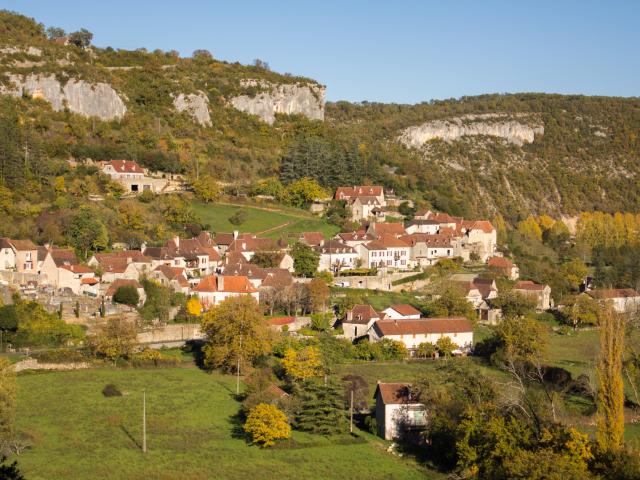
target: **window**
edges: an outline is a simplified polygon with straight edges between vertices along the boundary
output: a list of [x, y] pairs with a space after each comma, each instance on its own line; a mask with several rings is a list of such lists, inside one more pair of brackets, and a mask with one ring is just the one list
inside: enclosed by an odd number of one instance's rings
[[391, 260], [387, 260], [387, 265], [390, 266], [392, 265], [392, 261]]
[[404, 266], [406, 265], [406, 261], [405, 260], [401, 260], [401, 265]]

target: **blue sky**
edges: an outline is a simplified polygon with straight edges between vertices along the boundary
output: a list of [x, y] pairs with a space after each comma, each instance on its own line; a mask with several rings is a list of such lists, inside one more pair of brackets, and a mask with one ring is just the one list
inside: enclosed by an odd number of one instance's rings
[[326, 85], [328, 100], [373, 101], [407, 103], [485, 93], [526, 91], [623, 96], [640, 96], [640, 1], [544, 1], [440, 0], [406, 1], [314, 0], [283, 1], [127, 0], [78, 1], [74, 0], [0, 0], [0, 7], [26, 14], [44, 23], [75, 31], [83, 26], [94, 33], [94, 43], [101, 47], [177, 50], [184, 56], [199, 48], [209, 49], [217, 59], [249, 63], [258, 58], [267, 61], [273, 70], [311, 77]]

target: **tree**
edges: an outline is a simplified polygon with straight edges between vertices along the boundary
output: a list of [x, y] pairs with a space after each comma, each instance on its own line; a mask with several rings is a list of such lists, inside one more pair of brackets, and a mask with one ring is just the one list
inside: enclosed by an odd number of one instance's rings
[[232, 224], [238, 226], [242, 224], [246, 221], [248, 217], [248, 213], [246, 210], [242, 209], [237, 209], [228, 219], [228, 221]]
[[78, 31], [72, 32], [69, 36], [69, 43], [70, 43], [80, 48], [85, 49], [90, 46], [93, 38], [93, 34], [85, 28], [83, 28]]
[[311, 379], [301, 384], [296, 395], [300, 400], [295, 412], [295, 421], [294, 425], [297, 429], [323, 435], [331, 435], [346, 432], [347, 428], [345, 407], [341, 390], [335, 382], [331, 380], [325, 382], [318, 379]]
[[622, 364], [624, 344], [625, 326], [624, 318], [610, 307], [602, 310], [599, 320], [600, 328], [600, 350], [596, 369], [598, 381], [596, 427], [596, 441], [599, 449], [604, 452], [616, 452], [622, 448], [624, 440], [624, 389], [622, 373]]
[[64, 29], [57, 27], [53, 27], [53, 26], [48, 28], [46, 32], [48, 37], [50, 40], [54, 40], [65, 37], [66, 33]]
[[202, 306], [197, 296], [191, 296], [187, 301], [185, 307], [188, 315], [195, 317], [199, 317], [202, 312]]
[[601, 313], [601, 308], [599, 304], [596, 300], [585, 294], [575, 295], [576, 296], [567, 297], [563, 300], [564, 306], [563, 313], [570, 324], [576, 329], [581, 326], [588, 325], [592, 326], [597, 325], [599, 316]]
[[291, 248], [291, 255], [294, 260], [294, 268], [296, 275], [304, 277], [313, 277], [318, 269], [320, 254], [306, 244], [299, 242], [295, 242]]
[[25, 480], [24, 476], [22, 475], [17, 466], [17, 462], [15, 461], [9, 464], [6, 463], [6, 457], [0, 455], [0, 478], [4, 480]]
[[287, 204], [300, 208], [306, 207], [314, 201], [313, 200], [326, 198], [329, 196], [325, 190], [321, 187], [317, 181], [306, 177], [292, 182], [286, 187], [285, 200]]
[[330, 293], [329, 287], [323, 279], [316, 278], [307, 284], [307, 286], [311, 310], [314, 312], [325, 312]]
[[453, 285], [446, 286], [439, 298], [427, 304], [425, 308], [429, 317], [464, 317], [473, 321], [477, 316], [472, 304], [468, 301], [459, 288]]
[[269, 71], [270, 69], [269, 63], [260, 59], [254, 59], [253, 64], [253, 66], [260, 69]]
[[260, 445], [262, 447], [269, 447], [275, 444], [275, 440], [289, 438], [291, 435], [291, 429], [286, 415], [275, 406], [265, 403], [261, 403], [251, 409], [243, 428], [251, 436], [253, 443]]
[[16, 399], [17, 389], [16, 378], [16, 374], [13, 367], [7, 359], [0, 357], [0, 442], [8, 440], [13, 436], [15, 419]]
[[535, 217], [531, 216], [531, 215], [524, 220], [518, 223], [517, 230], [523, 237], [540, 241], [542, 241], [542, 230]]
[[100, 326], [97, 332], [94, 336], [89, 338], [90, 345], [95, 354], [103, 356], [114, 361], [114, 365], [119, 358], [128, 357], [133, 353], [136, 343], [137, 331], [134, 324], [122, 318], [109, 318], [105, 324]]
[[192, 57], [195, 59], [200, 60], [209, 61], [213, 60], [213, 56], [209, 50], [203, 49], [197, 49], [193, 52]]
[[419, 358], [432, 358], [438, 350], [435, 344], [428, 342], [423, 342], [418, 345], [416, 352], [416, 356]]
[[437, 340], [435, 345], [440, 355], [446, 357], [450, 357], [453, 353], [458, 347], [451, 339], [451, 338], [447, 336], [443, 336]]
[[267, 250], [257, 250], [251, 258], [251, 263], [259, 266], [263, 268], [278, 268], [282, 257], [281, 253], [277, 251]]
[[67, 233], [70, 243], [86, 258], [90, 250], [95, 251], [106, 249], [109, 244], [109, 239], [106, 227], [93, 211], [87, 208], [82, 208], [71, 220]]
[[267, 354], [270, 350], [272, 342], [272, 334], [269, 328], [267, 319], [262, 314], [258, 304], [253, 297], [245, 295], [228, 298], [212, 308], [201, 317], [202, 329], [206, 336], [206, 344], [204, 348], [205, 362], [209, 367], [222, 368], [228, 371], [236, 370], [238, 361], [242, 364], [250, 363], [258, 356]]
[[141, 317], [144, 321], [149, 323], [156, 319], [162, 322], [167, 322], [169, 319], [169, 312], [171, 305], [171, 291], [168, 287], [164, 286], [153, 280], [145, 278], [141, 282], [145, 292], [146, 299], [144, 305], [139, 310]]
[[323, 371], [319, 352], [317, 347], [313, 346], [308, 346], [298, 350], [290, 348], [285, 351], [285, 355], [282, 361], [283, 366], [288, 377], [294, 381], [302, 381], [322, 375]]
[[134, 307], [139, 304], [140, 298], [137, 288], [133, 285], [124, 285], [119, 287], [118, 287], [113, 296], [113, 300], [114, 302]]
[[522, 317], [535, 311], [537, 304], [537, 300], [520, 292], [511, 290], [501, 294], [497, 297], [491, 300], [491, 305], [501, 309], [503, 316], [510, 317]]
[[405, 359], [408, 355], [408, 351], [404, 343], [399, 341], [385, 338], [380, 341], [375, 343], [374, 345], [378, 352], [379, 359], [384, 360], [401, 360]]
[[577, 290], [585, 279], [588, 273], [588, 269], [584, 262], [577, 259], [574, 259], [570, 261], [562, 264], [559, 269], [561, 274], [572, 290]]
[[211, 175], [203, 175], [193, 182], [193, 186], [196, 197], [205, 203], [210, 203], [216, 201], [220, 195], [220, 188], [218, 183]]
[[353, 407], [354, 411], [365, 411], [368, 409], [369, 405], [370, 396], [368, 383], [366, 381], [362, 376], [349, 374], [350, 375], [343, 376], [342, 379], [344, 386], [344, 397], [345, 405], [349, 407], [351, 400], [351, 395], [353, 392]]

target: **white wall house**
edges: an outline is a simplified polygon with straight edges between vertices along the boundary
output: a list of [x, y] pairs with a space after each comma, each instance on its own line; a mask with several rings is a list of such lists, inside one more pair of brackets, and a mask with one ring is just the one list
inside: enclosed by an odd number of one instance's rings
[[259, 299], [259, 293], [246, 276], [229, 276], [211, 275], [201, 279], [197, 286], [193, 290], [198, 297], [202, 305], [205, 310], [221, 302], [230, 297], [237, 296], [248, 295], [254, 298], [258, 303]]
[[413, 264], [411, 257], [411, 248], [407, 243], [402, 240], [389, 235], [383, 235], [380, 239], [369, 242], [360, 246], [359, 251], [363, 266], [370, 268], [384, 268], [382, 267], [405, 269], [412, 268]]
[[360, 257], [354, 248], [336, 240], [330, 240], [325, 242], [321, 245], [315, 248], [320, 255], [318, 269], [318, 271], [325, 271], [338, 272], [342, 270], [354, 268]]
[[386, 308], [381, 312], [385, 314], [384, 319], [419, 319], [421, 316], [421, 312], [414, 307], [405, 303], [400, 305], [393, 305]]
[[425, 405], [412, 398], [411, 385], [404, 383], [386, 383], [378, 382], [374, 396], [376, 404], [377, 435], [386, 440], [395, 440], [418, 432], [426, 427], [426, 410]]
[[640, 293], [630, 288], [626, 288], [624, 289], [609, 289], [591, 290], [587, 292], [588, 295], [602, 303], [610, 303], [615, 311], [619, 313], [637, 313], [640, 309]]
[[449, 318], [427, 318], [400, 320], [394, 319], [386, 319], [375, 322], [372, 327], [369, 334], [371, 341], [379, 341], [383, 339], [392, 339], [403, 343], [413, 356], [414, 350], [422, 343], [435, 343], [442, 337], [448, 337], [459, 347], [455, 353], [461, 354], [469, 351], [473, 343], [473, 328], [471, 323], [468, 319], [461, 317], [453, 317]]

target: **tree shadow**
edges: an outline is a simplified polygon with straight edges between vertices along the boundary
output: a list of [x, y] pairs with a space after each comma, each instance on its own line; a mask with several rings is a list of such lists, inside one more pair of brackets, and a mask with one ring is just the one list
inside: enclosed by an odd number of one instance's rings
[[188, 340], [182, 348], [182, 351], [186, 353], [191, 353], [193, 357], [196, 366], [201, 369], [206, 369], [205, 362], [205, 357], [203, 349], [204, 349], [205, 343], [203, 340]]
[[229, 422], [231, 425], [231, 434], [232, 438], [246, 440], [244, 441], [249, 442], [249, 438], [247, 434], [243, 428], [243, 422], [245, 421], [245, 417], [241, 409], [237, 413], [229, 417]]
[[140, 442], [129, 432], [125, 426], [121, 424], [120, 427], [121, 429], [125, 434], [134, 444], [138, 449], [142, 450], [142, 446]]

